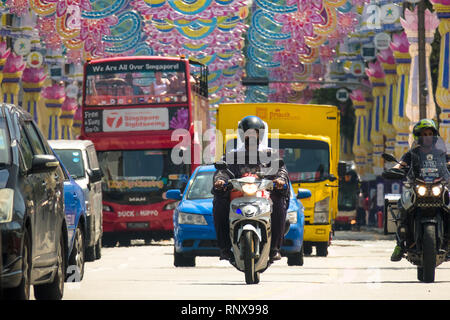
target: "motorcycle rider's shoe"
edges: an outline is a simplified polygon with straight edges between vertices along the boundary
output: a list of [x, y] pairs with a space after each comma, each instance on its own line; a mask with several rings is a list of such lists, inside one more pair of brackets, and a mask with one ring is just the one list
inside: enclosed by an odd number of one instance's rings
[[402, 248], [398, 245], [396, 245], [392, 254], [390, 260], [394, 262], [400, 261], [403, 257], [404, 252]]
[[229, 249], [220, 249], [220, 255], [219, 259], [222, 260], [227, 260], [231, 262], [234, 261], [234, 256], [231, 250]]
[[275, 261], [281, 260], [281, 255], [279, 251], [280, 250], [271, 250], [269, 256], [269, 262], [272, 263]]

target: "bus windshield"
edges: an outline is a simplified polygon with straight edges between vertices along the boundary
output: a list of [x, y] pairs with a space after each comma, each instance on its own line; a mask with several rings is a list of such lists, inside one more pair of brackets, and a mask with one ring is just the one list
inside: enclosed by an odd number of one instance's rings
[[86, 70], [86, 82], [85, 106], [145, 105], [152, 104], [183, 103], [187, 103], [186, 68], [185, 63], [178, 61], [136, 60], [117, 60], [105, 62], [88, 64]]
[[98, 159], [105, 176], [102, 186], [104, 192], [154, 192], [159, 193], [171, 189], [184, 189], [189, 176], [189, 165], [176, 165], [171, 161], [170, 150], [160, 149], [162, 150], [136, 150], [114, 151], [104, 151], [98, 152]]

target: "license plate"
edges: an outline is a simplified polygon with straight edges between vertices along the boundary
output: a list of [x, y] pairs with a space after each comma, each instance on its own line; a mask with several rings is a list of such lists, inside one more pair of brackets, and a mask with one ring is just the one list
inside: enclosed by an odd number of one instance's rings
[[149, 225], [149, 223], [147, 222], [138, 222], [134, 223], [127, 223], [127, 228], [130, 229], [147, 229]]

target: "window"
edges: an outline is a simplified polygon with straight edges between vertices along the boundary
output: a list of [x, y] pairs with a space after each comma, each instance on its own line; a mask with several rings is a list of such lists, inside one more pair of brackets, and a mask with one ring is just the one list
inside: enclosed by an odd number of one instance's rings
[[31, 169], [33, 156], [33, 152], [30, 143], [23, 127], [24, 126], [20, 126], [20, 146], [24, 164], [25, 164], [26, 170]]
[[33, 149], [35, 154], [48, 154], [45, 150], [44, 146], [39, 135], [31, 121], [27, 121], [29, 122], [25, 122], [25, 126], [29, 135], [31, 145]]
[[3, 164], [9, 164], [10, 162], [10, 142], [6, 120], [5, 118], [1, 117], [0, 120], [0, 165]]
[[64, 166], [72, 177], [72, 178], [76, 179], [85, 177], [85, 172], [84, 165], [82, 157], [82, 152], [78, 149], [56, 149], [53, 151], [57, 154]]
[[213, 194], [211, 192], [213, 185], [213, 178], [215, 171], [211, 171], [209, 172], [201, 172], [197, 174], [189, 190], [187, 195], [187, 199], [191, 200], [198, 199], [204, 199], [213, 198]]
[[86, 149], [86, 150], [88, 158], [88, 163], [90, 168], [93, 169], [97, 169], [99, 168], [99, 164], [98, 162], [96, 153], [94, 148], [92, 147], [90, 147]]

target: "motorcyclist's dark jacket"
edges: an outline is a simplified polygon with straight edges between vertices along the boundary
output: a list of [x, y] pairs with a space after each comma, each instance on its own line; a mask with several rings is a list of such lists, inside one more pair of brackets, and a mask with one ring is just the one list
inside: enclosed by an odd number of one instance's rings
[[[239, 178], [248, 173], [256, 174], [261, 172], [265, 172], [265, 178], [273, 180], [280, 178], [287, 184], [289, 184], [288, 172], [285, 166], [275, 166], [270, 163], [270, 159], [273, 162], [278, 160], [279, 156], [277, 150], [270, 148], [260, 148], [257, 154], [257, 159], [249, 157], [247, 152], [243, 150], [233, 150], [223, 156], [222, 161], [227, 163], [228, 169], [236, 176], [233, 178]], [[222, 180], [226, 182], [232, 178], [225, 170], [217, 170], [214, 175], [213, 181]], [[285, 196], [289, 196], [290, 191], [289, 187], [281, 190], [275, 190]], [[224, 194], [225, 192], [221, 190], [216, 190], [213, 186], [212, 193], [216, 195]], [[279, 170], [274, 170], [275, 167]]]
[[401, 161], [406, 163], [409, 168], [408, 173], [408, 177], [412, 178], [419, 177], [421, 173], [421, 168], [428, 168], [433, 167], [438, 169], [437, 174], [438, 177], [442, 177], [444, 180], [449, 181], [449, 173], [447, 169], [447, 162], [450, 161], [450, 156], [443, 151], [434, 147], [428, 152], [424, 152], [424, 149], [418, 146], [411, 149], [402, 156]]

